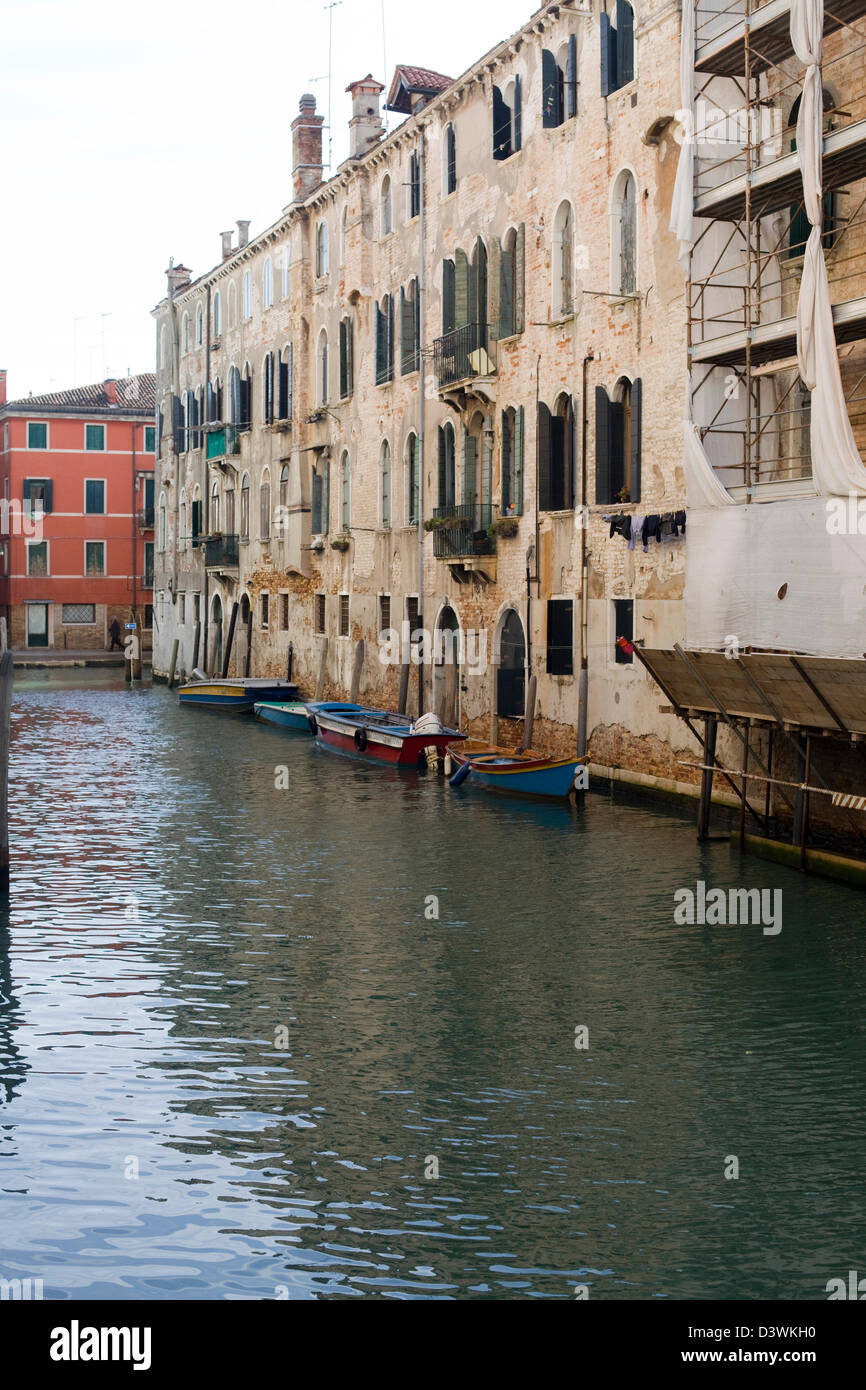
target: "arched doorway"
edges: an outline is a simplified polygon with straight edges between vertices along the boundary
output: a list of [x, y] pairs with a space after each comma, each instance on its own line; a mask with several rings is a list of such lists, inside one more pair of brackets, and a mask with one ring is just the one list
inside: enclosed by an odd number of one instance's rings
[[441, 610], [437, 621], [434, 648], [434, 708], [445, 724], [455, 728], [459, 718], [460, 654], [460, 625], [456, 614], [449, 604]]
[[222, 674], [223, 654], [223, 610], [221, 601], [218, 595], [214, 595], [212, 610], [213, 642], [213, 673], [217, 678]]
[[500, 656], [497, 674], [497, 715], [506, 718], [523, 718], [525, 711], [525, 678], [526, 646], [522, 621], [515, 609], [509, 609], [503, 623], [500, 636]]

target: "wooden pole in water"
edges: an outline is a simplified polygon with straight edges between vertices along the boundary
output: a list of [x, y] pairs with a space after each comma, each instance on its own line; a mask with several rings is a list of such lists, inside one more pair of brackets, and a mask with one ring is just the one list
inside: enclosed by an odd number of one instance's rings
[[525, 706], [523, 748], [531, 748], [534, 728], [534, 724], [537, 690], [537, 677], [533, 674], [529, 680]]
[[357, 703], [360, 691], [360, 685], [365, 653], [365, 642], [361, 638], [356, 645], [351, 683], [350, 698], [350, 703]]
[[253, 611], [251, 604], [246, 624], [247, 632], [247, 643], [245, 663], [245, 677], [250, 679], [251, 671], [252, 643], [253, 621]]
[[324, 694], [327, 672], [327, 661], [329, 641], [328, 637], [324, 636], [321, 641], [319, 669], [318, 671], [315, 697], [316, 701], [322, 701]]
[[192, 670], [197, 669], [199, 658], [199, 653], [201, 638], [201, 621], [195, 623], [192, 662]]
[[490, 667], [489, 680], [489, 741], [494, 747], [498, 745], [499, 730], [497, 709], [498, 703], [498, 666], [493, 662]]
[[0, 894], [8, 895], [10, 884], [10, 872], [8, 830], [8, 771], [10, 716], [13, 680], [13, 660], [11, 652], [4, 650], [0, 659]]
[[134, 619], [135, 625], [135, 642], [134, 655], [132, 666], [134, 678], [140, 681], [142, 679], [143, 665], [143, 660], [142, 645], [143, 639], [142, 622], [140, 616], [137, 611]]
[[746, 739], [744, 744], [742, 762], [742, 786], [739, 817], [739, 848], [742, 853], [745, 847], [745, 832], [746, 798], [748, 787], [747, 776], [749, 759], [751, 730], [751, 724], [748, 720], [745, 727]]
[[[446, 664], [445, 691], [443, 722], [450, 728], [454, 728], [456, 723], [457, 682], [458, 668], [455, 660], [448, 660]], [[453, 656], [455, 652], [448, 653]]]
[[179, 639], [175, 638], [173, 642], [168, 679], [168, 689], [171, 690], [174, 686], [176, 667], [179, 649]]
[[294, 650], [293, 644], [291, 641], [288, 648], [287, 665], [287, 681], [292, 682]]
[[402, 714], [406, 713], [408, 702], [409, 681], [410, 675], [410, 665], [406, 663], [401, 664], [400, 682], [398, 704], [398, 711]]
[[707, 770], [702, 772], [701, 787], [698, 816], [698, 841], [705, 841], [708, 837], [710, 818], [711, 801], [718, 721], [714, 718], [707, 718], [704, 722], [704, 755], [703, 760]]
[[228, 675], [230, 661], [234, 637], [239, 606], [236, 600], [233, 604], [228, 637], [221, 675], [222, 679], [226, 679]]

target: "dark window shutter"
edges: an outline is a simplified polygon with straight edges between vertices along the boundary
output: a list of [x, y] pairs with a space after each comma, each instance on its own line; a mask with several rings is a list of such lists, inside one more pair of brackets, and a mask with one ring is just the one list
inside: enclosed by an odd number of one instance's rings
[[240, 375], [237, 368], [233, 367], [230, 374], [230, 394], [232, 417], [232, 424], [239, 425], [241, 421], [241, 392]]
[[463, 488], [463, 505], [474, 509], [476, 498], [477, 450], [477, 440], [464, 428], [464, 465]]
[[551, 466], [551, 412], [543, 402], [539, 402], [537, 420], [537, 459], [538, 481], [538, 510], [551, 510], [552, 505]]
[[284, 420], [288, 418], [288, 366], [280, 357], [278, 364], [277, 397], [277, 419]]
[[456, 324], [456, 297], [455, 264], [450, 260], [444, 260], [443, 265], [443, 319], [442, 326], [443, 336], [454, 331]]
[[615, 88], [615, 72], [611, 72], [611, 64], [612, 48], [611, 37], [612, 31], [609, 17], [603, 10], [600, 15], [600, 61], [601, 83], [601, 95], [606, 98]]
[[186, 445], [184, 423], [184, 413], [182, 401], [179, 397], [173, 396], [173, 416], [174, 450], [178, 454], [186, 452]]
[[201, 534], [202, 524], [202, 503], [201, 499], [192, 501], [192, 539], [194, 544], [198, 540]]
[[561, 123], [558, 112], [559, 100], [559, 76], [556, 61], [553, 53], [546, 49], [542, 51], [542, 81], [543, 87], [542, 102], [543, 128], [554, 128]]
[[460, 328], [466, 326], [470, 321], [469, 317], [470, 307], [470, 269], [468, 259], [464, 251], [458, 249], [455, 254], [455, 327]]
[[288, 418], [293, 419], [293, 345], [290, 344], [288, 351]]
[[321, 529], [323, 534], [327, 534], [329, 530], [330, 518], [330, 459], [325, 459], [323, 467], [321, 501]]
[[314, 535], [323, 533], [322, 517], [323, 513], [322, 505], [323, 501], [323, 480], [319, 473], [318, 469], [314, 467], [312, 478], [312, 485], [311, 528]]
[[597, 504], [606, 503], [612, 501], [611, 490], [610, 402], [604, 386], [597, 386], [595, 396], [595, 474], [596, 488], [595, 499]]
[[45, 514], [50, 514], [53, 509], [53, 481], [47, 478], [44, 482], [43, 505], [43, 510]]
[[508, 158], [511, 153], [511, 111], [504, 99], [498, 86], [493, 86], [493, 157], [496, 161]]
[[457, 182], [456, 171], [456, 133], [453, 124], [448, 126], [447, 137], [447, 190], [449, 194], [455, 191]]
[[444, 427], [440, 427], [438, 433], [438, 507], [441, 511], [446, 505], [446, 434]]
[[384, 317], [381, 307], [377, 304], [375, 308], [376, 329], [375, 336], [375, 361], [376, 383], [380, 384], [384, 378]]
[[501, 509], [503, 514], [507, 514], [512, 501], [511, 488], [514, 460], [513, 450], [514, 442], [511, 437], [508, 413], [504, 410], [501, 415]]
[[31, 484], [34, 480], [28, 478], [23, 480], [22, 487], [22, 502], [28, 502], [31, 500]]
[[392, 381], [394, 374], [394, 342], [395, 320], [394, 295], [387, 295], [387, 379]]
[[340, 396], [341, 400], [347, 399], [348, 391], [347, 358], [347, 324], [345, 319], [340, 321], [339, 330], [340, 364]]
[[572, 509], [575, 504], [575, 456], [576, 448], [574, 399], [570, 395], [568, 406], [566, 425], [565, 458], [565, 509]]
[[525, 415], [524, 406], [519, 406], [516, 413], [515, 434], [513, 443], [514, 457], [514, 510], [516, 515], [522, 515], [524, 506], [524, 465], [525, 443]]
[[208, 382], [206, 389], [206, 398], [207, 420], [209, 423], [215, 421], [214, 404], [214, 393], [212, 383]]
[[503, 249], [501, 257], [500, 278], [499, 328], [499, 337], [511, 337], [515, 332], [516, 327], [515, 308], [515, 268], [516, 258], [515, 249]]
[[617, 86], [621, 87], [633, 80], [634, 76], [634, 19], [632, 7], [627, 0], [617, 0]]
[[514, 153], [522, 149], [522, 80], [518, 74], [515, 78], [514, 91], [514, 117], [513, 121], [514, 137]]
[[488, 280], [487, 301], [483, 314], [479, 303], [479, 323], [488, 322], [491, 339], [496, 340], [504, 334], [501, 330], [502, 276], [503, 251], [497, 237], [490, 238], [488, 275], [481, 278]]
[[565, 83], [565, 114], [567, 120], [577, 115], [577, 41], [576, 34], [571, 34], [568, 43]]
[[632, 383], [631, 394], [631, 426], [630, 433], [631, 455], [629, 462], [629, 478], [630, 498], [631, 502], [639, 502], [641, 497], [641, 420], [642, 398], [642, 379], [637, 379]]
[[273, 395], [274, 381], [274, 361], [272, 353], [267, 353], [265, 361], [265, 423], [269, 424], [273, 422], [274, 416], [274, 399]]

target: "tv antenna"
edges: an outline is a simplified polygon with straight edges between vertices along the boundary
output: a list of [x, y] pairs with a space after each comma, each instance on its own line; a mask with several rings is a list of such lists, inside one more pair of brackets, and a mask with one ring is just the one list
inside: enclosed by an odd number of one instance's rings
[[332, 0], [323, 7], [328, 13], [329, 36], [328, 49], [328, 112], [327, 117], [328, 139], [328, 172], [330, 177], [333, 171], [333, 142], [332, 109], [333, 54], [333, 11], [342, 5], [342, 0]]

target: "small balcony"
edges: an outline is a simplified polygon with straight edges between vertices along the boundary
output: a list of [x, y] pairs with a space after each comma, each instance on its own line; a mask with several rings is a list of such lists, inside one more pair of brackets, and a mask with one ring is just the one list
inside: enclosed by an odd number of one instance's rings
[[487, 379], [495, 375], [496, 366], [490, 355], [490, 333], [488, 324], [473, 323], [464, 326], [434, 341], [434, 367], [438, 391], [447, 391], [466, 383]]
[[154, 506], [149, 506], [138, 510], [136, 515], [139, 531], [146, 531], [154, 529], [155, 521], [155, 510]]
[[205, 561], [205, 568], [218, 570], [237, 569], [239, 565], [239, 538], [237, 534], [211, 536], [204, 539]]
[[207, 435], [207, 445], [206, 454], [208, 461], [239, 454], [240, 450], [239, 432], [237, 426], [227, 425], [219, 428], [210, 430]]

